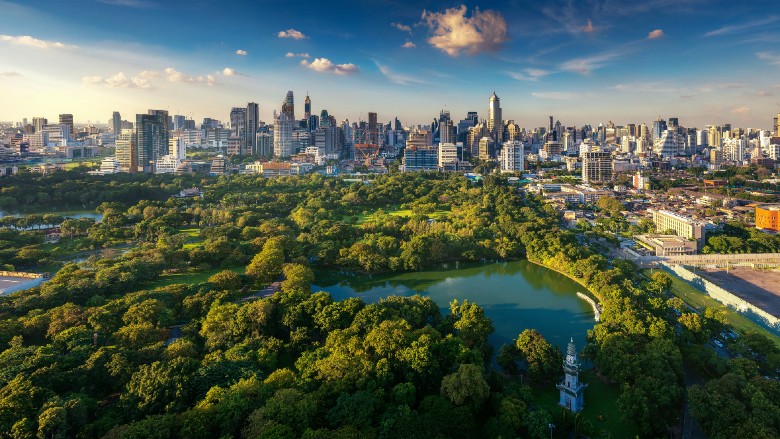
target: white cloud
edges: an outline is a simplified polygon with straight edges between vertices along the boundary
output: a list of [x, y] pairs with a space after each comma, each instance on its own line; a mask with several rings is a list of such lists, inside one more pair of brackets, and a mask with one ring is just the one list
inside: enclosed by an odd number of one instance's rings
[[217, 78], [210, 74], [203, 76], [203, 75], [195, 77], [184, 73], [179, 71], [171, 67], [167, 67], [164, 71], [167, 81], [177, 83], [204, 83], [210, 86], [217, 84]]
[[650, 39], [658, 39], [664, 36], [665, 34], [663, 30], [659, 29], [652, 30], [654, 31], [649, 32], [647, 38]]
[[52, 48], [56, 48], [61, 49], [74, 47], [55, 41], [51, 41], [38, 39], [31, 36], [22, 36], [0, 35], [0, 41], [15, 44], [45, 49]]
[[239, 72], [234, 69], [229, 67], [225, 67], [222, 71], [223, 76], [247, 76], [244, 74]]
[[285, 55], [285, 57], [290, 58], [298, 57], [303, 58], [310, 58], [310, 54], [308, 53], [299, 53], [287, 52]]
[[89, 85], [100, 85], [113, 88], [123, 88], [146, 89], [152, 88], [151, 84], [146, 78], [139, 75], [128, 78], [122, 71], [110, 77], [104, 78], [100, 76], [86, 76], [82, 78], [82, 83]]
[[769, 97], [774, 95], [766, 90], [759, 90], [755, 93], [759, 96], [762, 97]]
[[471, 55], [483, 52], [490, 52], [499, 50], [508, 39], [507, 26], [505, 19], [500, 13], [490, 10], [482, 12], [477, 7], [470, 18], [466, 16], [467, 8], [464, 4], [457, 8], [451, 8], [439, 13], [424, 11], [421, 18], [434, 33], [428, 40], [428, 43], [451, 56], [457, 56], [464, 52]]
[[731, 110], [730, 111], [731, 114], [738, 114], [742, 115], [750, 113], [750, 108], [746, 106], [738, 106], [740, 107], [736, 107]]
[[291, 28], [292, 29], [281, 31], [276, 35], [280, 38], [290, 38], [298, 40], [307, 38], [308, 37], [301, 32]]
[[584, 25], [581, 29], [583, 32], [588, 33], [592, 33], [596, 31], [597, 30], [594, 26], [591, 19], [588, 19], [586, 25]]
[[740, 24], [725, 26], [715, 30], [708, 32], [703, 35], [706, 37], [719, 36], [737, 33], [757, 27], [768, 25], [780, 20], [780, 16], [770, 16], [762, 19]]
[[411, 28], [410, 26], [395, 22], [393, 22], [392, 21], [391, 26], [397, 29], [402, 31], [411, 33]]
[[375, 61], [375, 63], [381, 72], [387, 79], [396, 84], [403, 85], [407, 85], [411, 83], [425, 83], [425, 81], [411, 76], [400, 74], [391, 70], [390, 68]]
[[346, 75], [359, 72], [359, 69], [357, 65], [351, 63], [341, 64], [335, 64], [326, 58], [316, 58], [311, 63], [307, 60], [302, 60], [300, 64], [308, 68], [317, 72], [331, 72], [340, 75]]
[[760, 52], [756, 54], [759, 59], [766, 61], [772, 64], [780, 66], [780, 54], [773, 53], [771, 52]]
[[585, 97], [586, 95], [580, 93], [562, 92], [532, 92], [531, 95], [536, 98], [552, 100], [572, 100]]
[[21, 76], [20, 73], [13, 71], [0, 71], [0, 77], [12, 77]]
[[400, 47], [405, 48], [416, 48], [416, 46], [413, 42], [409, 41], [407, 41]]
[[539, 79], [545, 76], [555, 73], [556, 72], [540, 69], [530, 68], [528, 69], [524, 69], [522, 73], [518, 72], [508, 72], [509, 76], [517, 80], [526, 81], [530, 81], [535, 82]]
[[563, 70], [578, 73], [582, 75], [588, 75], [592, 73], [592, 71], [602, 67], [608, 62], [622, 55], [624, 53], [620, 51], [613, 51], [586, 57], [573, 59], [563, 63], [560, 68]]
[[245, 56], [247, 55], [247, 51], [242, 49], [237, 49], [235, 53], [240, 56]]

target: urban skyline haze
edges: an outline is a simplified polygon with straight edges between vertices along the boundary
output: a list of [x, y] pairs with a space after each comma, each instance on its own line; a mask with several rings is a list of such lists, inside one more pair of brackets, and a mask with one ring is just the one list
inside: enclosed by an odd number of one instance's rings
[[325, 108], [339, 120], [365, 118], [369, 112], [377, 112], [382, 123], [397, 117], [405, 124], [429, 123], [442, 107], [458, 118], [473, 110], [485, 119], [485, 100], [494, 90], [502, 101], [503, 117], [525, 127], [544, 126], [549, 113], [570, 125], [651, 122], [654, 118], [676, 116], [687, 126], [730, 123], [734, 125], [768, 129], [780, 108], [780, 49], [780, 18], [769, 1], [746, 2], [736, 8], [726, 1], [666, 0], [620, 4], [609, 1], [579, 2], [414, 2], [378, 1], [313, 3], [230, 1], [91, 0], [20, 2], [0, 1], [0, 56], [1, 121], [72, 113], [77, 124], [91, 120], [106, 123], [114, 110], [128, 116], [156, 107], [199, 120], [206, 116], [226, 120], [231, 107], [257, 101], [260, 119], [271, 123], [273, 110], [279, 111], [287, 89], [296, 92], [301, 108], [303, 95], [310, 95], [314, 114]]

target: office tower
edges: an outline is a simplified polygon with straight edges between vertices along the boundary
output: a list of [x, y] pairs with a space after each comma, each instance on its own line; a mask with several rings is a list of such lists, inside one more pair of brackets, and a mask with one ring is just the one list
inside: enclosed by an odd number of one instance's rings
[[774, 118], [775, 134], [776, 137], [780, 137], [780, 113], [778, 113], [777, 117]]
[[34, 125], [35, 132], [40, 132], [42, 129], [44, 125], [48, 125], [48, 121], [46, 118], [42, 117], [33, 117], [32, 121], [33, 127]]
[[732, 162], [739, 164], [745, 159], [746, 145], [746, 140], [743, 138], [729, 138], [724, 140], [722, 149], [723, 153], [723, 159]]
[[678, 118], [674, 117], [670, 117], [668, 120], [667, 125], [667, 129], [672, 130], [677, 130], [678, 127], [679, 129], [679, 122]]
[[288, 158], [292, 153], [292, 135], [294, 119], [287, 115], [289, 114], [283, 112], [278, 114], [274, 111], [274, 133], [273, 152], [275, 157], [280, 158]]
[[257, 134], [257, 155], [268, 158], [272, 157], [273, 153], [273, 136], [266, 132], [261, 132]]
[[168, 112], [165, 110], [153, 110], [149, 109], [148, 114], [137, 114], [135, 127], [136, 133], [137, 167], [138, 171], [149, 173], [154, 171], [156, 161], [168, 153]]
[[310, 115], [308, 118], [307, 122], [307, 126], [310, 132], [312, 132], [316, 130], [319, 126], [319, 116], [315, 115]]
[[231, 136], [241, 138], [243, 138], [245, 134], [246, 124], [247, 108], [233, 107], [230, 113], [230, 120]]
[[304, 103], [304, 120], [308, 121], [311, 115], [311, 102], [310, 98], [307, 92]]
[[479, 122], [478, 119], [478, 113], [473, 111], [468, 111], [467, 114], [466, 119], [470, 120], [474, 123], [472, 124], [475, 125]]
[[373, 112], [368, 112], [367, 143], [376, 145], [378, 142], [378, 138], [377, 113]]
[[649, 140], [649, 134], [647, 125], [643, 122], [639, 127], [638, 137], [640, 137], [645, 140]]
[[[330, 126], [330, 117], [327, 110], [323, 109], [321, 112], [320, 119], [319, 124], [320, 122], [320, 126]], [[362, 142], [360, 143], [364, 143], [366, 142]]]
[[186, 117], [183, 115], [174, 115], [173, 118], [173, 130], [177, 131], [184, 130], [185, 120], [186, 122]]
[[495, 144], [492, 138], [486, 136], [479, 140], [479, 160], [487, 160], [491, 159], [495, 157]]
[[661, 157], [672, 157], [679, 154], [680, 144], [677, 133], [676, 131], [668, 130], [664, 130], [659, 137], [655, 139], [653, 147], [655, 154]]
[[290, 119], [294, 121], [295, 120], [294, 103], [293, 91], [288, 91], [285, 99], [282, 105], [282, 113], [286, 115]]
[[490, 96], [489, 101], [487, 128], [489, 135], [493, 138], [494, 142], [500, 142], [503, 137], [503, 127], [500, 103], [500, 99], [495, 92]]
[[499, 157], [501, 171], [508, 172], [520, 172], [524, 170], [524, 146], [522, 142], [516, 140], [504, 142]]
[[115, 136], [117, 136], [121, 133], [122, 127], [122, 122], [120, 113], [116, 111], [114, 111], [112, 115], [112, 130]]
[[458, 152], [458, 146], [452, 143], [445, 143], [443, 142], [438, 145], [438, 164], [439, 168], [455, 169], [456, 165], [459, 161]]
[[657, 120], [653, 122], [652, 136], [651, 140], [655, 143], [656, 139], [660, 138], [663, 132], [663, 131], [667, 130], [667, 123], [659, 116]]
[[[439, 144], [451, 143], [455, 143], [455, 139], [453, 123], [450, 116], [450, 112], [447, 110], [441, 110], [438, 124], [439, 130]], [[441, 162], [441, 155], [440, 160]]]
[[508, 120], [505, 124], [504, 131], [504, 136], [507, 142], [516, 141], [520, 141], [521, 131], [520, 126], [512, 120]]
[[259, 104], [252, 102], [247, 104], [246, 112], [245, 143], [246, 154], [258, 154], [257, 149], [257, 135], [259, 120]]
[[720, 127], [716, 126], [708, 126], [708, 140], [707, 145], [711, 147], [720, 147], [722, 144], [722, 137]]
[[608, 151], [590, 151], [582, 154], [582, 180], [586, 183], [605, 183], [612, 180], [612, 154]]
[[73, 115], [71, 114], [59, 114], [59, 125], [68, 125], [68, 132], [70, 138], [75, 138], [75, 133]]
[[117, 161], [119, 162], [120, 172], [126, 172], [133, 173], [137, 172], [137, 153], [135, 131], [132, 129], [120, 129], [115, 141], [115, 156]]

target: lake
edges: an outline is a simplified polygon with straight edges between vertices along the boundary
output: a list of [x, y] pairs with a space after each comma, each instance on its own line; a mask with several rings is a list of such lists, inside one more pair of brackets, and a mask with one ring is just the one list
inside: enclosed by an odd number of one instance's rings
[[376, 302], [381, 298], [393, 295], [408, 296], [419, 294], [429, 297], [439, 305], [443, 314], [449, 314], [449, 303], [456, 299], [460, 301], [466, 299], [481, 306], [494, 324], [495, 331], [490, 338], [496, 352], [501, 345], [513, 341], [524, 329], [536, 329], [551, 343], [558, 346], [564, 353], [570, 337], [574, 338], [578, 351], [585, 345], [586, 332], [595, 325], [593, 309], [588, 303], [576, 296], [577, 291], [584, 291], [583, 287], [565, 276], [543, 267], [522, 260], [456, 268], [456, 264], [436, 270], [388, 275], [348, 275], [332, 273], [316, 278], [321, 285], [312, 285], [313, 291], [326, 291], [338, 300], [358, 296], [368, 303]]

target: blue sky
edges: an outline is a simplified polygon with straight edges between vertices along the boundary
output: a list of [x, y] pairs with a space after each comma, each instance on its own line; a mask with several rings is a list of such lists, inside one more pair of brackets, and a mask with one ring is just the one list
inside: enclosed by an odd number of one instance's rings
[[695, 0], [615, 1], [488, 1], [468, 2], [340, 1], [70, 0], [0, 1], [0, 121], [72, 113], [77, 121], [106, 121], [115, 109], [128, 119], [149, 108], [162, 108], [200, 120], [206, 116], [227, 120], [230, 108], [253, 100], [261, 105], [261, 119], [269, 121], [289, 89], [295, 91], [297, 115], [302, 115], [303, 98], [308, 90], [316, 113], [325, 108], [339, 120], [357, 118], [374, 110], [384, 122], [397, 116], [406, 124], [429, 122], [446, 106], [459, 120], [471, 109], [485, 117], [488, 96], [495, 90], [501, 98], [505, 119], [513, 119], [523, 127], [543, 126], [549, 113], [568, 125], [649, 122], [657, 117], [678, 117], [685, 126], [726, 123], [768, 129], [780, 108], [780, 12], [775, 1], [732, 2]]

